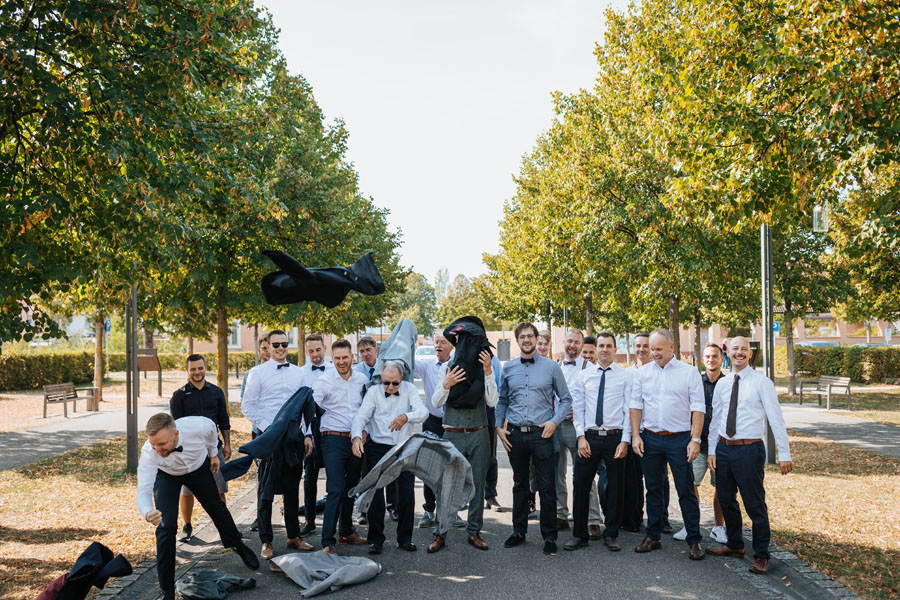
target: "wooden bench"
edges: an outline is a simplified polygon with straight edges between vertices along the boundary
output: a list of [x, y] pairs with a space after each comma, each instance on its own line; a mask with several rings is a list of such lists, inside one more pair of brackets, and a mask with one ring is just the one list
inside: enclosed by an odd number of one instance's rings
[[[73, 407], [73, 412], [77, 412], [77, 400], [84, 399], [86, 404], [85, 408], [90, 410], [93, 404], [94, 396], [96, 388], [81, 388], [77, 391], [73, 382], [68, 383], [45, 385], [43, 387], [43, 417], [47, 418], [47, 405], [53, 403], [62, 403], [64, 408], [64, 416], [67, 417], [67, 403], [72, 401]], [[89, 393], [84, 396], [79, 396], [78, 391], [86, 391]]]
[[803, 396], [804, 392], [815, 394], [818, 396], [818, 405], [822, 405], [821, 396], [826, 395], [826, 409], [830, 409], [832, 391], [843, 389], [847, 399], [848, 411], [852, 408], [851, 400], [850, 381], [850, 377], [840, 377], [823, 375], [816, 381], [801, 381], [799, 393], [800, 397], [800, 404], [803, 405]]

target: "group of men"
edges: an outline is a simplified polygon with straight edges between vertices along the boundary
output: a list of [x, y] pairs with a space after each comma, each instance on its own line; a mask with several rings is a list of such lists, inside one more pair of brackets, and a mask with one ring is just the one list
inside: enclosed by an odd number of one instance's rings
[[[386, 362], [376, 374], [377, 348], [372, 337], [358, 340], [359, 361], [354, 368], [351, 342], [341, 339], [331, 344], [331, 362], [326, 362], [324, 338], [314, 334], [303, 340], [307, 361], [301, 368], [287, 361], [288, 336], [281, 330], [272, 330], [261, 343], [260, 354], [268, 358], [247, 373], [242, 391], [242, 410], [257, 435], [268, 430], [282, 406], [303, 386], [311, 389], [318, 416], [300, 423], [305, 439], [304, 525], [300, 527], [300, 468], [289, 469], [275, 456], [261, 458], [259, 472], [278, 467], [288, 547], [305, 552], [315, 549], [302, 538], [316, 530], [317, 479], [322, 466], [326, 472], [326, 493], [321, 535], [322, 550], [333, 554], [337, 544], [368, 544], [371, 555], [383, 552], [385, 508], [395, 515], [397, 547], [413, 552], [414, 484], [412, 473], [404, 472], [386, 496], [379, 490], [366, 515], [368, 538], [358, 534], [352, 521], [353, 501], [347, 493], [387, 452], [410, 437], [414, 423], [452, 443], [471, 464], [475, 491], [462, 524], [469, 544], [480, 551], [489, 549], [481, 534], [484, 508], [497, 507], [497, 441], [506, 449], [513, 472], [512, 533], [503, 545], [510, 548], [526, 543], [532, 485], [539, 497], [542, 552], [555, 557], [559, 530], [568, 528], [567, 457], [573, 462], [572, 538], [563, 547], [572, 552], [600, 539], [610, 551], [619, 551], [618, 530], [641, 531], [646, 487], [647, 530], [634, 551], [642, 554], [660, 548], [668, 510], [668, 469], [672, 475], [685, 526], [674, 537], [686, 540], [690, 559], [702, 560], [698, 486], [709, 469], [716, 489], [716, 524], [711, 536], [724, 545], [706, 550], [707, 554], [744, 556], [738, 490], [753, 524], [754, 573], [767, 572], [769, 531], [763, 484], [763, 417], [773, 428], [783, 475], [792, 469], [786, 432], [772, 382], [749, 367], [750, 349], [746, 338], [734, 337], [729, 348], [733, 371], [723, 375], [721, 347], [710, 343], [704, 350], [705, 374], [675, 358], [672, 332], [661, 328], [635, 339], [635, 364], [626, 369], [615, 364], [616, 340], [609, 332], [587, 339], [577, 329], [567, 332], [564, 355], [558, 362], [540, 354], [538, 328], [526, 321], [514, 329], [520, 355], [503, 365], [487, 351], [479, 357], [485, 380], [484, 393], [474, 407], [460, 408], [446, 403], [451, 389], [467, 377], [460, 367], [448, 368], [454, 347], [442, 335], [434, 335], [435, 357], [416, 361], [413, 369], [425, 389], [424, 403], [397, 363]], [[160, 586], [174, 594], [174, 546], [177, 517], [175, 483], [179, 484], [185, 538], [190, 536], [191, 497], [196, 496], [212, 518], [226, 546], [233, 548], [252, 569], [257, 557], [241, 542], [224, 502], [225, 482], [217, 477], [218, 465], [231, 456], [228, 416], [220, 389], [206, 381], [203, 356], [188, 356], [188, 383], [172, 396], [171, 414], [152, 417], [139, 468], [138, 504], [143, 516], [157, 527]], [[446, 546], [448, 533], [434, 518], [437, 498], [426, 485], [422, 527], [435, 527], [426, 551], [434, 553]], [[257, 523], [263, 559], [273, 558], [272, 499], [259, 497]]]

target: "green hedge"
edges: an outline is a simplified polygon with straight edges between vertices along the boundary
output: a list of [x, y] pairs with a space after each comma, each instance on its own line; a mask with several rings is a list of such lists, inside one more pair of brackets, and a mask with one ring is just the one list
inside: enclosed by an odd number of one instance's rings
[[[856, 383], [892, 383], [900, 378], [900, 348], [878, 347], [836, 347], [816, 348], [801, 346], [794, 349], [796, 372], [816, 377], [826, 375], [849, 377]], [[776, 370], [786, 374], [786, 348], [780, 345], [776, 350]]]
[[90, 352], [68, 352], [64, 353], [16, 354], [7, 354], [0, 356], [0, 390], [18, 390], [37, 389], [44, 385], [71, 382], [78, 384], [90, 384], [93, 380], [94, 353]]
[[[234, 371], [236, 364], [243, 371], [255, 365], [255, 352], [228, 352], [229, 371]], [[163, 370], [181, 370], [185, 369], [186, 354], [178, 353], [160, 353], [158, 356]], [[110, 372], [125, 371], [125, 353], [111, 353], [109, 362]], [[215, 371], [217, 367], [217, 357], [215, 352], [201, 353], [206, 360], [208, 371]], [[296, 364], [297, 358], [297, 352], [288, 352], [288, 360]]]

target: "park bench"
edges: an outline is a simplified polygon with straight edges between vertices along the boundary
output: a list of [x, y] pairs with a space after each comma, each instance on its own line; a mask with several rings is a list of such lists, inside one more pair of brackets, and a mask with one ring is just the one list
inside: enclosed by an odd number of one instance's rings
[[[43, 387], [43, 417], [47, 418], [47, 408], [48, 404], [57, 403], [62, 403], [64, 408], [64, 416], [67, 417], [67, 403], [72, 401], [73, 407], [73, 412], [77, 412], [77, 400], [84, 398], [87, 410], [96, 410], [94, 399], [95, 401], [96, 388], [81, 388], [76, 390], [74, 383], [68, 383], [45, 385]], [[83, 391], [88, 392], [83, 396], [79, 396], [78, 391]]]
[[826, 395], [826, 408], [830, 410], [832, 391], [843, 389], [847, 399], [848, 407], [848, 411], [851, 407], [850, 377], [845, 377], [831, 376], [823, 375], [816, 381], [801, 381], [799, 393], [800, 397], [800, 404], [803, 405], [803, 396], [804, 392], [818, 395], [818, 405], [822, 405], [821, 396]]

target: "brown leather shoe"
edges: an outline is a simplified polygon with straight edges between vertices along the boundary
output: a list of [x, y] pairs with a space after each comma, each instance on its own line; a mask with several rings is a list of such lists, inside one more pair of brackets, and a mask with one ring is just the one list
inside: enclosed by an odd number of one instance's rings
[[348, 536], [338, 536], [337, 541], [340, 544], [363, 545], [368, 543], [366, 538], [361, 538], [355, 531]]
[[691, 560], [702, 560], [706, 557], [703, 551], [699, 544], [689, 544], [689, 551], [688, 555]]
[[749, 568], [749, 571], [759, 574], [767, 574], [769, 561], [768, 559], [756, 558]]
[[304, 541], [302, 537], [296, 537], [287, 539], [286, 546], [289, 548], [294, 548], [298, 550], [303, 552], [307, 552], [314, 551], [314, 547], [308, 543]]
[[474, 533], [476, 534], [469, 535], [467, 539], [469, 544], [480, 550], [488, 550], [489, 547], [486, 541], [481, 537], [479, 533]]
[[706, 553], [715, 556], [723, 557], [726, 556], [733, 556], [741, 558], [745, 556], [745, 548], [731, 548], [726, 545], [722, 545], [722, 546], [710, 548], [706, 548]]
[[644, 553], [649, 552], [653, 550], [661, 548], [661, 540], [653, 540], [649, 537], [645, 537], [643, 541], [635, 547], [635, 552], [640, 553]]
[[556, 530], [568, 530], [570, 526], [568, 520], [565, 518], [556, 518]]
[[334, 546], [325, 546], [321, 549], [326, 553], [332, 554], [336, 554], [336, 550], [335, 550]]
[[433, 540], [427, 545], [426, 549], [428, 553], [434, 553], [440, 550], [445, 544], [445, 538], [439, 535], [434, 535]]
[[598, 525], [591, 525], [588, 527], [589, 533], [589, 540], [598, 540], [602, 539], [603, 528]]
[[261, 548], [260, 557], [267, 560], [274, 558], [274, 551], [273, 547], [271, 543], [263, 543]]

